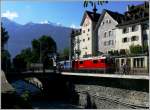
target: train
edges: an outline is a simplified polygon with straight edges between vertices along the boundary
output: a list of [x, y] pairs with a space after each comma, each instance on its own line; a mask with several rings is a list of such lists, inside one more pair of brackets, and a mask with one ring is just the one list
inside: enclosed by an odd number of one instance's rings
[[105, 55], [104, 53], [104, 55], [93, 57], [85, 58], [77, 59], [69, 61], [70, 60], [64, 61], [59, 62], [59, 69], [62, 71], [80, 72], [98, 72], [105, 73], [110, 72], [108, 73], [113, 73], [114, 69], [114, 59], [109, 55]]
[[[107, 54], [103, 54], [103, 55], [95, 57], [83, 58], [73, 60], [63, 61], [63, 63], [61, 65], [60, 71], [80, 72], [100, 73], [107, 73], [124, 74], [141, 74], [148, 75], [149, 71], [149, 55], [145, 54], [131, 55], [126, 56], [128, 55], [112, 56]], [[125, 65], [125, 66], [122, 65], [126, 64]], [[124, 70], [125, 67], [125, 72]]]

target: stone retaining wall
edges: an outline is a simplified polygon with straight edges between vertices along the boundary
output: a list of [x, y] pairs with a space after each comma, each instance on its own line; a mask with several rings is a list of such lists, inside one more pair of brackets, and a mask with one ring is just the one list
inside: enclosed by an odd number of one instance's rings
[[[125, 104], [136, 105], [145, 107], [149, 107], [149, 93], [145, 92], [137, 91], [133, 90], [129, 90], [116, 88], [108, 87], [93, 85], [75, 85], [75, 88], [77, 92], [79, 95], [79, 105], [84, 106], [86, 108], [100, 108], [98, 109], [106, 108], [104, 109], [112, 108], [110, 109], [119, 108], [131, 108], [129, 107], [123, 104]], [[121, 102], [119, 105], [118, 101], [119, 102]]]

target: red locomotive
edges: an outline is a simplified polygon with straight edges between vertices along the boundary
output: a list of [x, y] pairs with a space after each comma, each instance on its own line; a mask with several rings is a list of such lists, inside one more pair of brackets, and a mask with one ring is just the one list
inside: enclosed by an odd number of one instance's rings
[[72, 67], [73, 71], [77, 71], [82, 72], [80, 71], [84, 72], [83, 71], [89, 72], [93, 71], [91, 72], [99, 72], [103, 73], [110, 72], [108, 73], [113, 72], [114, 65], [114, 61], [110, 56], [106, 55], [102, 55], [102, 56], [87, 58], [78, 59], [73, 61], [72, 62]]

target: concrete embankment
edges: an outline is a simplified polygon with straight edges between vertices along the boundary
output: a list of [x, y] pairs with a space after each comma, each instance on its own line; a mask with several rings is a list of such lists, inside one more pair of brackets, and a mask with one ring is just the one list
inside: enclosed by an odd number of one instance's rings
[[128, 108], [148, 108], [149, 106], [149, 93], [140, 91], [130, 90], [118, 88], [107, 87], [103, 86], [87, 85], [76, 85], [75, 88], [77, 92], [79, 95], [79, 103], [81, 106], [85, 106], [85, 107], [90, 105], [92, 109], [94, 106], [95, 108], [104, 109], [109, 109]]
[[78, 105], [79, 105], [85, 108], [91, 108], [106, 109], [110, 108], [111, 109], [122, 109], [126, 108], [128, 109], [135, 108], [139, 108], [144, 109], [149, 107], [149, 80], [145, 79], [136, 79], [116, 78], [108, 78], [85, 76], [77, 76], [69, 75], [71, 76], [66, 75], [68, 76], [64, 76], [68, 82], [72, 83], [74, 86], [74, 90], [78, 97], [79, 98], [75, 98], [78, 99]]
[[15, 90], [10, 83], [9, 85], [9, 82], [8, 82], [6, 77], [3, 71], [1, 71], [1, 93], [15, 92]]

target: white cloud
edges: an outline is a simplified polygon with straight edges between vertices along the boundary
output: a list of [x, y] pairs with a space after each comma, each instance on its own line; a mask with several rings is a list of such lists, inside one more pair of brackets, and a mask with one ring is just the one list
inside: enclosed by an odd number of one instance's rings
[[41, 21], [40, 24], [49, 24], [49, 21], [47, 20], [43, 20], [45, 21]]
[[76, 24], [71, 24], [70, 27], [71, 28], [79, 29], [81, 27], [79, 26], [74, 25]]
[[14, 12], [10, 12], [8, 9], [6, 12], [2, 13], [2, 17], [6, 17], [11, 20], [13, 20], [15, 18], [19, 17], [18, 13]]

